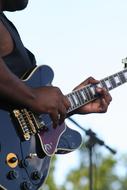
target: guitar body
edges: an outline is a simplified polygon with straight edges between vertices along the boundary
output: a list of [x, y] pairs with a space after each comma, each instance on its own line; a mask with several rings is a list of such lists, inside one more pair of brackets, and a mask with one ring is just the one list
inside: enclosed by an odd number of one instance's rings
[[[42, 158], [37, 157], [37, 144], [35, 136], [31, 136], [30, 140], [26, 141], [22, 141], [18, 132], [18, 127], [21, 127], [19, 126], [14, 124], [13, 120], [9, 112], [1, 110], [0, 111], [0, 184], [7, 189], [11, 190], [30, 189], [35, 190], [39, 188], [44, 182], [45, 179], [48, 174], [49, 166], [51, 158], [50, 157], [46, 155]], [[53, 78], [53, 72], [49, 67], [45, 66], [44, 66], [42, 67], [41, 67], [37, 70], [35, 72], [26, 82], [27, 84], [28, 82], [30, 86], [39, 86], [50, 85]], [[42, 68], [41, 72], [40, 70]]]
[[[75, 131], [68, 128], [64, 123], [55, 129], [52, 128], [52, 122], [48, 114], [43, 114], [39, 116], [39, 121], [45, 123], [46, 127], [36, 134], [30, 136], [30, 140], [23, 140], [20, 131], [20, 123], [15, 122], [14, 115], [12, 114], [13, 110], [9, 111], [4, 110], [0, 108], [0, 185], [8, 190], [37, 190], [44, 182], [47, 177], [49, 169], [50, 163], [51, 158], [54, 153], [67, 153], [72, 151], [79, 147], [81, 143], [81, 137], [79, 133]], [[50, 86], [54, 75], [52, 69], [47, 66], [40, 66], [35, 69], [24, 82], [31, 87]], [[68, 144], [68, 139], [70, 141]]]
[[[36, 151], [36, 143], [35, 138], [33, 135], [29, 141], [21, 141], [14, 127], [10, 118], [9, 114], [3, 111], [0, 111], [0, 142], [0, 184], [4, 186], [7, 190], [14, 190], [25, 189], [26, 186], [31, 186], [31, 189], [34, 190], [38, 189], [45, 179], [48, 174], [49, 167], [50, 161], [50, 157], [45, 155], [46, 156], [42, 159], [38, 158]], [[35, 176], [36, 172], [38, 172], [38, 177]]]
[[[36, 137], [36, 139], [40, 145], [39, 148], [38, 155], [39, 157], [43, 157], [44, 156], [43, 152], [49, 156], [51, 156], [55, 153], [60, 137], [64, 131], [65, 131], [66, 127], [65, 123], [62, 124], [55, 129], [52, 126], [52, 121], [49, 115], [47, 114], [40, 114], [38, 118], [39, 122], [39, 123], [43, 122], [44, 128], [40, 131]], [[51, 83], [54, 75], [52, 70], [50, 67], [43, 65], [44, 66], [37, 67], [25, 81], [24, 81], [27, 85], [35, 88], [43, 86], [51, 86]], [[41, 149], [42, 147], [42, 151]]]

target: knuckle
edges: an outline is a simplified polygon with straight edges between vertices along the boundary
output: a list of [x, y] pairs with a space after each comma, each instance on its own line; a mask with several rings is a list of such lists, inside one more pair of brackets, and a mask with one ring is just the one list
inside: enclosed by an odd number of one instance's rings
[[94, 80], [95, 79], [91, 76], [87, 78], [90, 80]]
[[58, 87], [54, 87], [54, 88], [56, 92], [57, 93], [61, 93], [60, 89]]

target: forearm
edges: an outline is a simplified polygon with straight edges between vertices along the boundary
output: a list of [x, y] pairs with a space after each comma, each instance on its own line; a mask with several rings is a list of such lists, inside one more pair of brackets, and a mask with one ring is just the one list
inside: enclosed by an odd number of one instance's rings
[[30, 106], [35, 97], [33, 92], [31, 88], [27, 86], [16, 76], [9, 70], [1, 58], [0, 59], [0, 99], [4, 100], [8, 102], [13, 105], [23, 106], [27, 107], [31, 107]]

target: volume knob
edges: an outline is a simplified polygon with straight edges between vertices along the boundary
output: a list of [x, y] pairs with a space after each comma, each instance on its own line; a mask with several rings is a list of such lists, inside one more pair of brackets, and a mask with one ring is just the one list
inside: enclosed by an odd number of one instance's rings
[[12, 168], [15, 168], [18, 164], [18, 159], [16, 155], [17, 154], [12, 153], [8, 153], [10, 154], [7, 154], [6, 161], [7, 165]]
[[31, 176], [33, 180], [39, 180], [41, 177], [41, 173], [37, 171], [34, 171]]
[[19, 176], [18, 172], [14, 170], [13, 170], [9, 171], [9, 172], [7, 176], [9, 179], [14, 180], [12, 179], [17, 179]]
[[11, 157], [13, 158], [9, 158], [11, 159], [7, 161], [11, 163], [12, 163], [12, 164], [16, 162], [17, 162], [17, 158], [15, 157]]
[[24, 190], [31, 190], [32, 188], [32, 184], [28, 181], [24, 181], [21, 185], [21, 189]]

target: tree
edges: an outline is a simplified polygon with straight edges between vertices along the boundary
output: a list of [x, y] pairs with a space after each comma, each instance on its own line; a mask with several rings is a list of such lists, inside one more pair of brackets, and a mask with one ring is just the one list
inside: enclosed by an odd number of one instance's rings
[[[126, 157], [122, 156], [120, 158], [119, 160], [117, 159], [110, 155], [104, 154], [103, 156], [103, 152], [98, 151], [96, 146], [95, 145], [95, 150], [97, 150], [97, 153], [94, 152], [93, 165], [93, 178], [94, 178], [93, 182], [94, 190], [123, 190], [127, 189], [127, 176], [125, 171], [124, 175], [120, 175], [118, 171], [120, 171], [117, 169], [121, 166], [123, 170], [126, 166], [127, 161]], [[80, 163], [79, 167], [70, 171], [65, 180], [64, 184], [60, 187], [57, 185], [54, 179], [55, 162], [57, 157], [53, 157], [51, 164], [50, 172], [47, 180], [45, 184], [40, 190], [89, 190], [89, 153], [87, 148], [86, 147], [86, 142], [84, 142], [81, 148], [77, 151], [80, 156], [79, 163], [80, 161]], [[120, 161], [121, 163], [118, 162]]]
[[57, 184], [55, 184], [53, 173], [54, 174], [55, 167], [56, 157], [57, 156], [53, 156], [51, 162], [49, 172], [49, 176], [47, 178], [45, 184], [38, 190], [57, 190]]
[[[94, 157], [93, 162], [93, 172], [94, 178], [93, 182], [94, 190], [123, 190], [127, 189], [127, 178], [125, 177], [121, 178], [116, 172], [117, 160], [116, 160], [110, 155], [105, 155], [103, 156], [102, 152], [95, 153], [94, 151], [94, 156], [96, 156], [96, 158], [98, 157], [99, 159], [95, 159], [95, 157]], [[60, 190], [78, 190], [76, 189], [83, 190], [89, 190], [89, 158], [88, 154], [89, 152], [87, 148], [86, 150], [86, 143], [84, 142], [80, 150], [79, 149], [80, 159], [80, 164], [79, 168], [74, 170], [70, 171], [69, 175], [66, 178], [66, 182], [65, 180], [64, 186], [62, 186]], [[95, 145], [95, 149], [97, 148]]]

